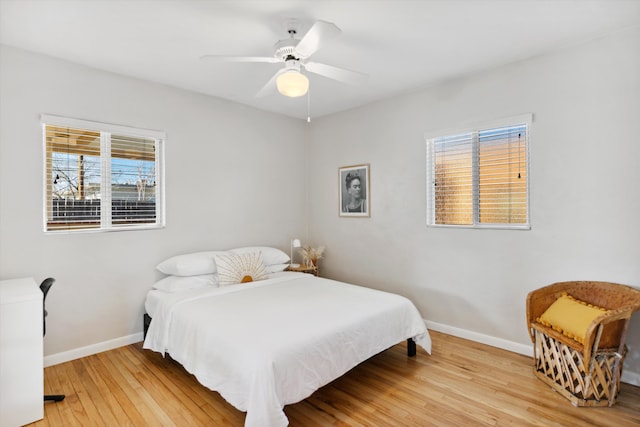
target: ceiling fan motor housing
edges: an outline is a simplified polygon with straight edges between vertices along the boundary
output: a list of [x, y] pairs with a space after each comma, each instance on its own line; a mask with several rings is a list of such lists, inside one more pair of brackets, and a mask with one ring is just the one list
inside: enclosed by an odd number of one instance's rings
[[274, 57], [283, 61], [290, 59], [294, 59], [299, 60], [299, 58], [295, 54], [295, 48], [300, 40], [296, 39], [285, 39], [277, 42], [274, 46], [275, 50]]

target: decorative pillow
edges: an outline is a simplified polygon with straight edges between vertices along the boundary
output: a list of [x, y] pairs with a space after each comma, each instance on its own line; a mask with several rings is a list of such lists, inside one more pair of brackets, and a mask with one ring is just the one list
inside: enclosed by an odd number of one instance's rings
[[169, 276], [156, 282], [152, 287], [154, 289], [161, 290], [167, 292], [177, 292], [187, 290], [212, 286], [216, 288], [218, 284], [216, 274], [204, 274], [206, 275], [186, 276]]
[[250, 253], [220, 255], [216, 257], [216, 261], [218, 270], [218, 278], [220, 286], [223, 286], [254, 281], [262, 280], [267, 278], [267, 274], [262, 259], [261, 252], [248, 252]]
[[581, 343], [584, 343], [587, 328], [595, 318], [605, 313], [607, 310], [576, 299], [564, 292], [536, 321], [555, 330]]
[[175, 256], [168, 259], [157, 265], [156, 268], [163, 273], [168, 275], [183, 276], [192, 276], [197, 275], [212, 274], [216, 272], [215, 255], [228, 253], [224, 251], [203, 251]]
[[265, 269], [266, 273], [272, 273], [284, 271], [290, 264], [288, 263], [284, 263], [286, 264], [278, 264], [266, 266], [265, 264]]
[[261, 252], [262, 256], [263, 264], [266, 266], [289, 263], [290, 259], [288, 255], [282, 251], [276, 248], [271, 247], [259, 246], [252, 247], [244, 247], [232, 249], [229, 251], [238, 254], [243, 254], [255, 252]]

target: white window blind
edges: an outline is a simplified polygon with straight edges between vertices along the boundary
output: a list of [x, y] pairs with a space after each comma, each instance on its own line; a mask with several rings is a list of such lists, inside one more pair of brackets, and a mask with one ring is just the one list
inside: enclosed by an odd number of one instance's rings
[[427, 168], [428, 178], [427, 221], [428, 225], [445, 225], [479, 227], [529, 228], [528, 183], [528, 155], [530, 120], [529, 115], [523, 117], [521, 121], [499, 126], [445, 135], [427, 139]]
[[162, 145], [164, 138], [162, 133], [107, 124], [43, 115], [45, 162], [44, 206], [45, 231], [99, 230], [111, 230], [139, 228], [157, 228], [164, 225], [162, 173]]

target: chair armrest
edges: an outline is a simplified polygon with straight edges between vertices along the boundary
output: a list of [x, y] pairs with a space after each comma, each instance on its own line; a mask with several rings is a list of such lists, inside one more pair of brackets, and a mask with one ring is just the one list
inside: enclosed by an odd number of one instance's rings
[[584, 353], [584, 346], [579, 342], [549, 327], [536, 322], [531, 324], [530, 330], [530, 334], [532, 334], [532, 330], [537, 330], [554, 339], [558, 341], [579, 352]]
[[584, 344], [584, 355], [585, 366], [589, 363], [592, 353], [600, 348], [600, 343], [603, 337], [597, 338], [598, 329], [602, 326], [604, 331], [605, 325], [621, 320], [625, 321], [621, 329], [613, 329], [608, 332], [618, 334], [617, 339], [616, 350], [620, 351], [626, 340], [626, 329], [631, 316], [637, 309], [633, 304], [622, 308], [610, 310], [593, 320], [587, 329]]
[[531, 330], [532, 324], [537, 322], [536, 319], [540, 317], [547, 309], [563, 292], [567, 292], [572, 287], [570, 283], [563, 282], [561, 283], [555, 283], [532, 291], [527, 295], [526, 306], [527, 319], [528, 329], [531, 341], [534, 342], [535, 340]]

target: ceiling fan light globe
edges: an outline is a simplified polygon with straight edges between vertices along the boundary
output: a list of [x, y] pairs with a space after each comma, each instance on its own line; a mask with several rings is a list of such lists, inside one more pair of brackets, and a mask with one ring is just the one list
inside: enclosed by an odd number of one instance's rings
[[283, 95], [289, 97], [299, 97], [305, 95], [308, 91], [309, 85], [309, 81], [307, 77], [296, 70], [290, 70], [281, 74], [276, 80], [277, 90]]

